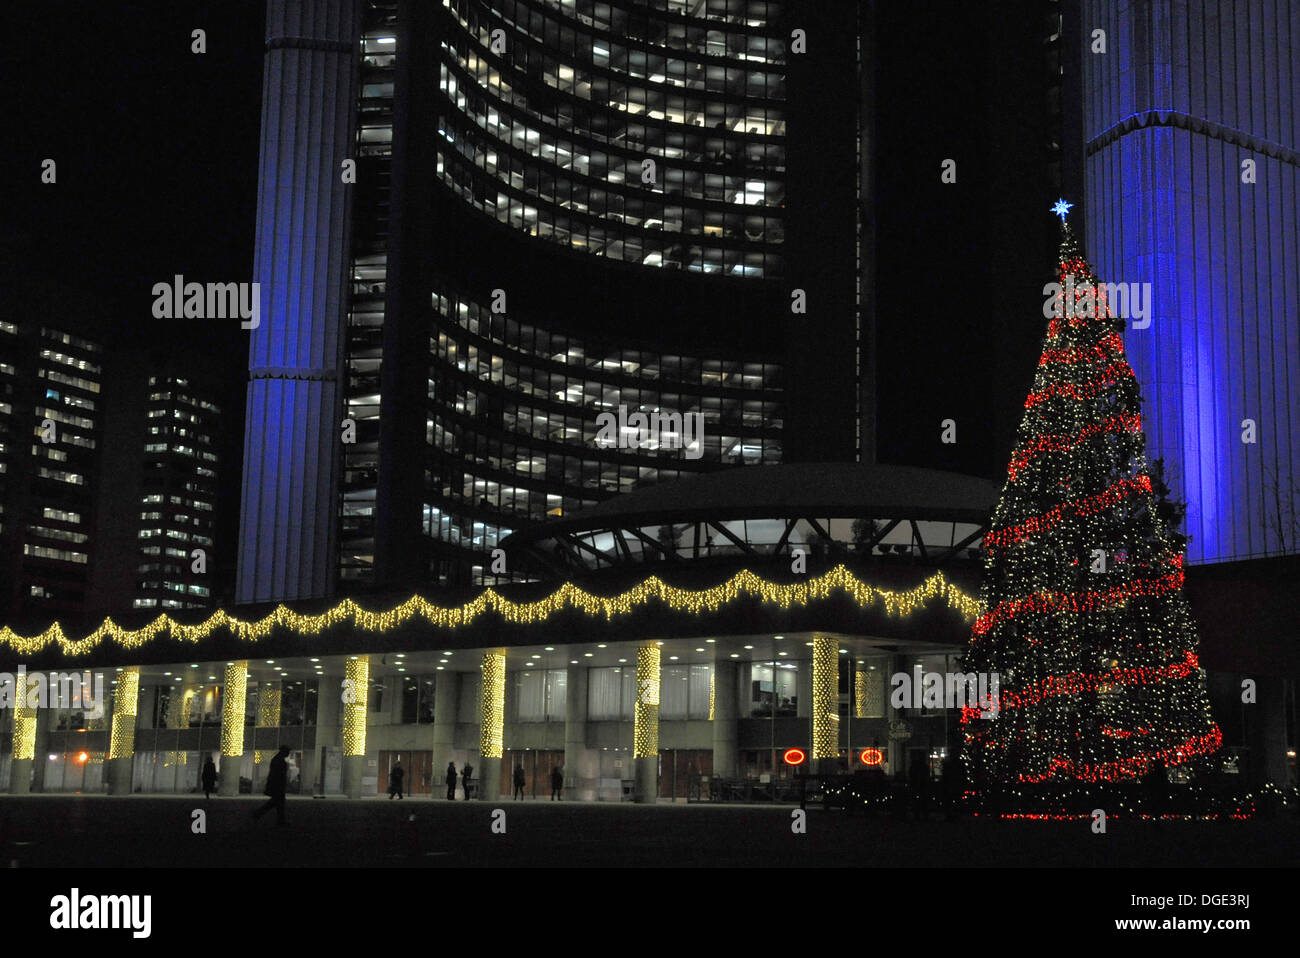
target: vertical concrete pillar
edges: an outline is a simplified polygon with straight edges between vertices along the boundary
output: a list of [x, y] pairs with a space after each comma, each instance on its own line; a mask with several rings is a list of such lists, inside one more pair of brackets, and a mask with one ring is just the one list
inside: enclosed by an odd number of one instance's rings
[[838, 713], [838, 644], [835, 638], [815, 634], [813, 650], [812, 677], [812, 758], [815, 771], [821, 774], [829, 774], [838, 770], [840, 717]]
[[139, 690], [139, 667], [131, 666], [123, 669], [117, 676], [108, 756], [110, 793], [116, 795], [131, 794], [132, 771]]
[[480, 796], [485, 799], [494, 799], [500, 796], [500, 780], [504, 743], [505, 688], [506, 680], [506, 657], [503, 651], [495, 650], [484, 653], [481, 666], [482, 679], [480, 693]]
[[566, 671], [565, 750], [563, 772], [566, 798], [577, 800], [591, 800], [596, 798], [596, 788], [582, 783], [598, 778], [598, 771], [587, 746], [586, 727], [588, 712], [588, 672], [587, 667], [570, 665]]
[[356, 187], [341, 182], [340, 165], [355, 152], [356, 80], [361, 4], [355, 0], [267, 0], [258, 206], [253, 279], [258, 286], [260, 314], [250, 339], [240, 539], [236, 592], [237, 602], [262, 602], [331, 595], [335, 583], [337, 529], [343, 339], [346, 333], [350, 203]]
[[1247, 711], [1247, 744], [1250, 750], [1249, 784], [1254, 788], [1270, 782], [1280, 787], [1286, 787], [1289, 777], [1287, 755], [1284, 678], [1256, 675], [1256, 703], [1245, 707]]
[[226, 668], [222, 707], [221, 740], [221, 762], [218, 787], [220, 796], [238, 796], [244, 744], [246, 712], [248, 662], [244, 660], [230, 663]]
[[713, 777], [730, 779], [738, 776], [738, 670], [736, 661], [728, 659], [716, 659], [713, 666], [712, 703], [711, 713], [713, 738]]
[[39, 718], [37, 706], [28, 706], [27, 685], [25, 674], [20, 673], [20, 680], [15, 690], [17, 704], [14, 709], [12, 739], [12, 759], [10, 781], [10, 793], [20, 795], [30, 793]]
[[652, 645], [637, 648], [637, 697], [634, 710], [634, 728], [633, 757], [635, 769], [634, 802], [639, 803], [653, 803], [657, 802], [659, 745], [660, 668], [661, 655], [658, 646]]
[[362, 778], [366, 746], [369, 673], [369, 656], [356, 656], [349, 658], [346, 664], [341, 697], [344, 708], [342, 728], [343, 759], [342, 780], [344, 794], [350, 798], [361, 798]]
[[805, 666], [804, 663], [800, 663], [796, 678], [797, 699], [798, 698], [796, 714], [798, 718], [811, 718], [812, 712], [812, 692], [813, 684], [811, 668]]
[[435, 685], [434, 720], [432, 734], [434, 794], [434, 798], [441, 798], [446, 792], [445, 771], [454, 751], [459, 689], [458, 673], [445, 670], [436, 674]]

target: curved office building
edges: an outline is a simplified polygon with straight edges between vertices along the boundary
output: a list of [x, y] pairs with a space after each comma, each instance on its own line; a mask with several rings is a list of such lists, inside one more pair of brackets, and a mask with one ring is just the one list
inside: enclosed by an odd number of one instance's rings
[[[445, 0], [439, 3], [337, 0], [269, 4], [257, 273], [267, 321], [252, 336], [239, 601], [329, 596], [336, 587], [387, 590], [434, 584], [464, 586], [517, 578], [491, 552], [506, 534], [647, 484], [726, 466], [770, 464], [793, 458], [856, 459], [859, 404], [855, 169], [838, 195], [822, 176], [816, 203], [787, 192], [786, 37], [781, 4], [750, 0], [595, 3], [578, 0]], [[802, 183], [819, 181], [816, 163], [855, 157], [856, 116], [849, 116], [843, 156], [829, 158], [823, 144], [803, 150]], [[785, 256], [787, 234], [815, 234], [806, 270]], [[790, 378], [818, 387], [788, 418]], [[846, 237], [836, 260], [820, 246]], [[284, 439], [305, 434], [313, 438], [299, 451]], [[825, 402], [832, 382], [846, 401]]]

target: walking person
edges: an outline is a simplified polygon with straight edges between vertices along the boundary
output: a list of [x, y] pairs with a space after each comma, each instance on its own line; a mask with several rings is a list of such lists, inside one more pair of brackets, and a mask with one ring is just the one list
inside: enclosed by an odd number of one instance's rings
[[551, 800], [562, 800], [562, 794], [564, 778], [560, 767], [553, 767], [551, 773]]
[[253, 819], [258, 819], [264, 813], [274, 808], [277, 813], [277, 825], [285, 825], [285, 806], [287, 783], [287, 760], [290, 750], [288, 746], [282, 746], [271, 760], [264, 792], [268, 797], [268, 801], [253, 813]]
[[523, 800], [523, 794], [526, 781], [526, 776], [522, 764], [515, 767], [513, 777], [514, 791], [513, 798], [517, 800]]
[[389, 796], [391, 801], [395, 796], [400, 801], [403, 797], [404, 772], [399, 758], [390, 772], [389, 781]]
[[471, 791], [471, 779], [473, 770], [473, 766], [467, 762], [464, 766], [461, 773], [461, 777], [465, 800], [469, 800]]
[[449, 762], [446, 773], [446, 784], [447, 788], [446, 799], [454, 801], [457, 778], [457, 771], [453, 762]]
[[206, 760], [201, 773], [202, 784], [206, 799], [210, 799], [212, 792], [216, 790], [217, 776], [217, 769], [210, 754]]

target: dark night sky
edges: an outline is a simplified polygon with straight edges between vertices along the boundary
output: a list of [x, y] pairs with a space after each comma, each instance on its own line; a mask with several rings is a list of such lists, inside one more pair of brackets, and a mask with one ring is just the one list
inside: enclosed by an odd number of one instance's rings
[[[0, 278], [21, 283], [9, 304], [21, 301], [110, 344], [146, 345], [197, 354], [228, 388], [227, 406], [241, 407], [248, 335], [229, 321], [153, 320], [151, 286], [178, 273], [199, 282], [251, 280], [254, 241], [264, 13], [260, 0], [214, 4], [189, 1], [92, 3], [51, 0], [36, 6], [14, 5], [5, 56], [12, 91], [6, 148]], [[880, 18], [879, 82], [880, 404], [881, 459], [995, 475], [1007, 454], [982, 429], [958, 434], [982, 440], [938, 447], [938, 420], [956, 414], [986, 425], [1000, 415], [1015, 421], [1041, 332], [1040, 290], [1051, 271], [1055, 243], [1034, 130], [990, 126], [990, 118], [1014, 104], [1031, 128], [1038, 108], [1024, 82], [1041, 76], [1031, 0], [1000, 5], [1001, 23], [984, 5], [944, 0], [923, 4], [885, 0]], [[1026, 263], [1014, 286], [953, 311], [941, 295], [990, 283], [991, 246], [1007, 261]], [[938, 162], [949, 155], [960, 159], [959, 186], [938, 187]], [[993, 351], [1009, 349], [1017, 375], [996, 377]], [[58, 185], [39, 185], [40, 162], [47, 156], [58, 160]], [[191, 30], [207, 30], [207, 53], [191, 54]], [[1014, 310], [1024, 321], [994, 323], [980, 313]], [[1040, 235], [1025, 235], [1016, 217], [1043, 224]], [[1002, 235], [990, 235], [994, 212], [1002, 217]], [[1022, 170], [1007, 176], [1006, 162]]]

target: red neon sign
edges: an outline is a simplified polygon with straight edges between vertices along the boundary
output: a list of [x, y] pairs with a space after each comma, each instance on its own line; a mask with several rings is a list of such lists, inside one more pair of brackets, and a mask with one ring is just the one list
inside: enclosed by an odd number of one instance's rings
[[786, 764], [792, 765], [801, 765], [805, 760], [806, 756], [803, 750], [796, 748], [792, 748], [785, 751], [783, 758]]
[[870, 766], [877, 766], [883, 763], [883, 755], [882, 751], [876, 748], [866, 748], [860, 754], [860, 759], [863, 764]]

